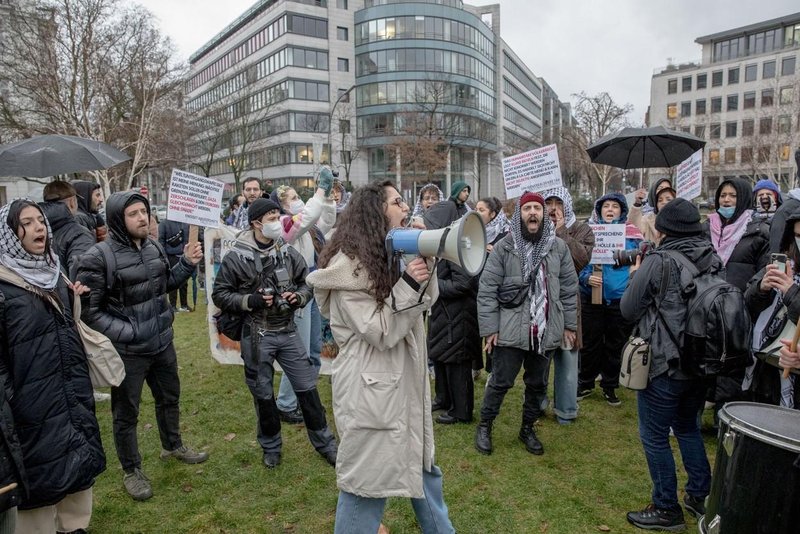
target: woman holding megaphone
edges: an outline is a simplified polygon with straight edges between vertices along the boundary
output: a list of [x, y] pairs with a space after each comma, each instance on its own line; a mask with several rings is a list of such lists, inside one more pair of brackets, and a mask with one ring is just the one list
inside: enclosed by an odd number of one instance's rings
[[429, 259], [417, 258], [408, 262], [402, 274], [390, 267], [385, 248], [385, 238], [391, 229], [402, 227], [410, 209], [391, 182], [369, 184], [356, 190], [339, 219], [336, 232], [318, 260], [319, 269], [307, 276], [307, 283], [313, 287], [321, 313], [330, 319], [331, 330], [341, 350], [332, 365], [333, 410], [340, 439], [336, 468], [339, 491], [334, 533], [374, 533], [378, 531], [387, 496], [409, 497], [423, 533], [454, 533], [443, 498], [441, 470], [435, 465], [429, 381], [423, 317], [438, 296], [438, 284]]

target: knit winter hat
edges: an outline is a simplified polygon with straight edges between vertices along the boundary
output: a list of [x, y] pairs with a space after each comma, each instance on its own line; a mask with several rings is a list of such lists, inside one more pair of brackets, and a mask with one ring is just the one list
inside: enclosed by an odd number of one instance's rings
[[777, 205], [781, 205], [782, 197], [780, 190], [776, 184], [771, 180], [767, 179], [763, 179], [756, 183], [753, 189], [754, 195], [763, 190], [768, 190], [772, 192], [775, 198]]
[[541, 194], [527, 191], [521, 196], [519, 203], [520, 208], [521, 207], [530, 202], [537, 202], [544, 206], [545, 204], [545, 200]]
[[676, 198], [662, 207], [656, 217], [655, 224], [655, 228], [662, 233], [668, 236], [682, 237], [698, 235], [702, 234], [702, 226], [700, 222], [700, 215], [698, 209], [690, 202], [682, 198]]
[[269, 212], [275, 210], [280, 212], [280, 206], [272, 200], [263, 198], [258, 198], [248, 207], [248, 222], [252, 223], [254, 220], [258, 220]]

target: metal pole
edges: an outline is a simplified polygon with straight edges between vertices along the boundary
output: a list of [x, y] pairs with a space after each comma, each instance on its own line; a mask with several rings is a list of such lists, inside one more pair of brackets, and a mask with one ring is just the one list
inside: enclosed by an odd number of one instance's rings
[[329, 164], [332, 170], [334, 169], [333, 162], [332, 132], [333, 126], [333, 119], [335, 110], [338, 103], [357, 86], [354, 84], [339, 96], [334, 103], [329, 115], [329, 130], [328, 134], [329, 156]]

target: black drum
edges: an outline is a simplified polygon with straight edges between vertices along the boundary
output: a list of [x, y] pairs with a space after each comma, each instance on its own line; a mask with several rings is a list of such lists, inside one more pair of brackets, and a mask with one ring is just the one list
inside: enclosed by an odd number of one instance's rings
[[710, 493], [706, 502], [706, 515], [698, 522], [701, 534], [795, 534], [800, 532], [800, 411], [781, 407], [747, 402], [732, 402], [725, 405], [719, 413], [719, 427], [718, 446]]

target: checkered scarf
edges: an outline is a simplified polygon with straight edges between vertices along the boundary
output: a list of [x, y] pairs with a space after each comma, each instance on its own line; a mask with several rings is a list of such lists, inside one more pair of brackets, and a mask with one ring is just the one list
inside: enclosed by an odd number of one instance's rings
[[546, 190], [541, 193], [545, 200], [554, 197], [562, 201], [563, 207], [564, 223], [567, 228], [571, 228], [576, 221], [576, 217], [574, 211], [572, 197], [567, 188], [563, 187], [557, 187]]
[[7, 223], [11, 207], [16, 202], [30, 199], [15, 199], [10, 203], [0, 208], [0, 263], [17, 274], [29, 283], [37, 287], [47, 290], [51, 290], [55, 288], [58, 282], [60, 274], [60, 261], [52, 246], [52, 231], [46, 217], [44, 219], [47, 230], [47, 239], [51, 243], [50, 256], [31, 254], [24, 249], [22, 243], [14, 231]]

